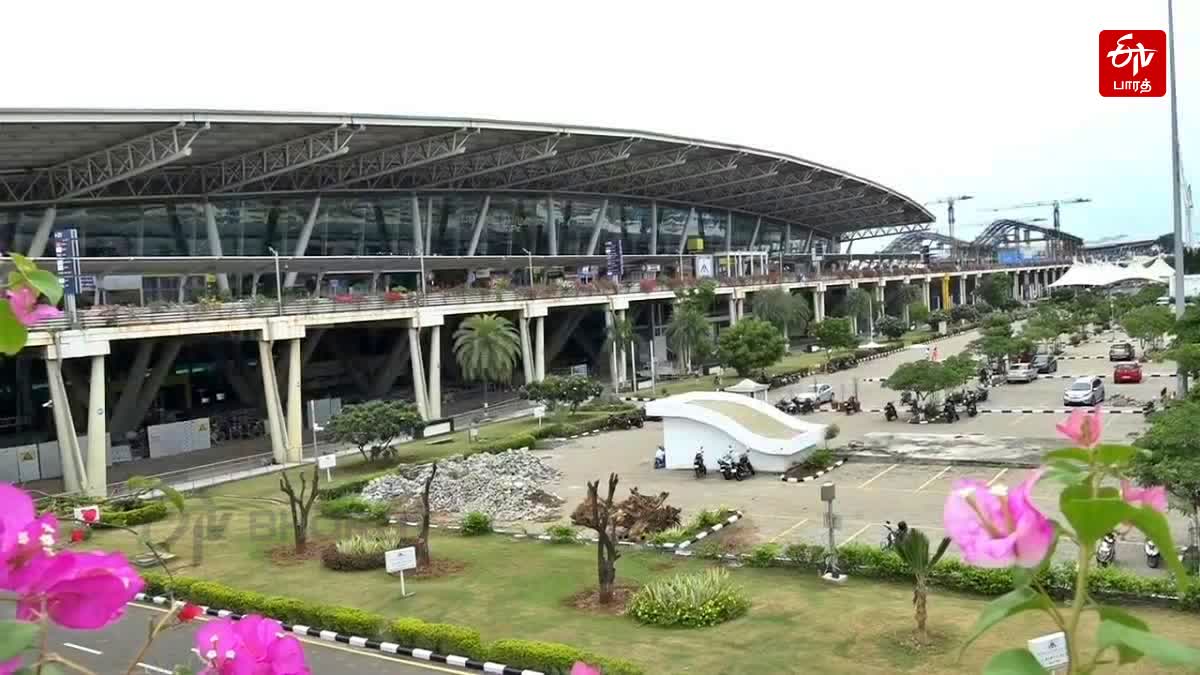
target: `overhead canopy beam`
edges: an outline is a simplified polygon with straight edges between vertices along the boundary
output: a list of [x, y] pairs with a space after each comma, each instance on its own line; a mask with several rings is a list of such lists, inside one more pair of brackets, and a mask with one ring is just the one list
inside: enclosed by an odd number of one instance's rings
[[568, 135], [561, 133], [555, 133], [507, 145], [465, 154], [450, 161], [435, 163], [412, 177], [412, 187], [416, 189], [428, 189], [442, 187], [457, 187], [466, 180], [521, 165], [544, 160], [556, 156], [558, 144]]
[[[368, 152], [350, 159], [321, 167], [317, 180], [321, 189], [336, 189], [369, 181], [377, 181], [383, 177], [461, 155], [467, 151], [468, 141], [479, 133], [479, 129], [462, 128], [452, 132], [421, 139], [375, 151]], [[374, 184], [365, 187], [374, 188]]]
[[59, 201], [92, 194], [110, 185], [149, 172], [190, 156], [192, 141], [211, 126], [182, 122], [177, 124], [53, 166], [37, 172], [15, 176], [0, 176], [0, 194], [10, 202], [47, 201]]
[[[881, 213], [873, 213], [862, 215], [845, 217], [832, 221], [815, 221], [811, 219], [804, 221], [817, 227], [830, 228], [835, 227], [849, 223], [857, 223], [861, 222], [865, 225], [876, 224], [892, 224], [890, 216], [899, 216], [903, 215], [904, 211], [902, 207], [897, 207]], [[862, 209], [852, 209], [845, 212], [853, 211]], [[842, 214], [830, 214], [830, 216], [836, 216]], [[876, 222], [881, 220], [889, 221], [887, 222]], [[870, 208], [878, 208], [880, 207], [874, 206]], [[823, 218], [823, 216], [817, 218]]]
[[836, 208], [830, 209], [829, 205], [843, 202], [848, 200], [839, 200], [832, 202], [820, 203], [789, 210], [787, 213], [792, 217], [804, 219], [831, 217], [853, 212], [887, 206], [890, 200], [889, 196], [884, 196], [867, 204], [845, 208]]
[[583, 171], [577, 180], [568, 181], [556, 186], [556, 190], [576, 190], [583, 187], [609, 183], [617, 180], [639, 176], [681, 166], [687, 162], [687, 155], [694, 150], [696, 146], [688, 146], [660, 152], [633, 157], [618, 166], [604, 166], [593, 170]]
[[[630, 185], [613, 189], [620, 192], [645, 194], [651, 189], [707, 176], [726, 173], [737, 169], [739, 160], [744, 157], [744, 153], [735, 153], [728, 156], [691, 161], [673, 170], [674, 175], [669, 175], [664, 178], [659, 178], [645, 174], [633, 177], [630, 181]], [[660, 195], [655, 194], [656, 199]]]
[[[829, 187], [797, 194], [793, 194], [756, 200], [750, 200], [744, 205], [733, 205], [732, 208], [752, 208], [762, 211], [766, 211], [768, 206], [772, 205], [787, 204], [801, 200], [805, 200], [823, 195], [840, 192], [844, 186], [844, 179], [838, 179]], [[864, 194], [866, 190], [861, 188], [853, 194], [860, 196]], [[784, 210], [782, 207], [777, 210]]]
[[699, 185], [683, 190], [664, 195], [660, 197], [668, 199], [681, 197], [698, 193], [706, 193], [711, 190], [730, 187], [758, 181], [777, 176], [782, 162], [775, 162], [768, 164], [755, 164], [746, 169], [747, 175], [733, 179], [726, 179], [721, 171], [705, 176], [699, 181]]
[[[203, 192], [208, 193], [226, 192], [287, 174], [306, 167], [343, 156], [349, 151], [349, 140], [364, 127], [350, 127], [346, 123], [316, 133], [232, 157], [203, 167], [202, 172]], [[265, 189], [271, 189], [275, 185], [268, 185]]]
[[817, 169], [809, 169], [800, 180], [796, 180], [796, 174], [777, 174], [771, 184], [751, 190], [741, 190], [731, 189], [727, 186], [718, 187], [709, 197], [709, 201], [718, 202], [729, 200], [736, 200], [740, 203], [747, 204], [756, 201], [748, 197], [756, 197], [782, 191], [790, 191], [807, 186], [813, 183]]
[[[784, 217], [788, 214], [804, 211], [806, 207], [832, 205], [855, 201], [863, 199], [866, 195], [865, 188], [856, 191], [844, 197], [835, 199], [810, 203], [795, 205], [790, 205], [786, 207], [771, 209], [763, 209], [763, 213], [771, 217]], [[821, 194], [836, 191], [832, 189], [811, 193], [807, 195], [799, 195], [794, 198], [790, 198], [789, 201], [815, 196]]]
[[842, 241], [853, 241], [853, 240], [874, 238], [914, 232], [923, 232], [929, 230], [931, 224], [923, 223], [921, 224], [885, 225], [867, 228], [845, 233], [841, 235]]
[[559, 155], [547, 161], [514, 167], [504, 172], [492, 186], [498, 189], [506, 189], [538, 183], [546, 180], [624, 161], [630, 157], [632, 148], [638, 143], [638, 139], [629, 138], [613, 143], [594, 146]]

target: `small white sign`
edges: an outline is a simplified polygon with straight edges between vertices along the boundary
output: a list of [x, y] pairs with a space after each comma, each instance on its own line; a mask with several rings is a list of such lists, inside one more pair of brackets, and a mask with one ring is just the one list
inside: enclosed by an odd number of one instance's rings
[[1069, 662], [1066, 637], [1064, 632], [1058, 632], [1028, 640], [1028, 648], [1043, 668], [1050, 670], [1055, 670], [1067, 666]]
[[546, 406], [537, 406], [533, 408], [533, 414], [535, 418], [541, 419], [545, 416], [546, 412]]
[[78, 522], [94, 523], [99, 521], [100, 517], [100, 510], [99, 506], [93, 505], [77, 507], [73, 509], [73, 519]]
[[385, 552], [385, 560], [386, 572], [390, 574], [407, 570], [416, 569], [417, 565], [415, 547], [408, 547]]
[[327, 454], [318, 456], [318, 469], [330, 469], [336, 467], [337, 462], [337, 458], [336, 454]]

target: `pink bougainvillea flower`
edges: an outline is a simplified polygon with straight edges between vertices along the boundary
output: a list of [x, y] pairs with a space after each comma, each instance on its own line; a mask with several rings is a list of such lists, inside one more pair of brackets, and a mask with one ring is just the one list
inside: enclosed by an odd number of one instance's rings
[[16, 657], [8, 661], [0, 663], [0, 675], [12, 675], [22, 669], [23, 665], [20, 657]]
[[1168, 507], [1166, 489], [1162, 486], [1140, 487], [1127, 480], [1121, 480], [1121, 494], [1123, 499], [1131, 505], [1141, 507], [1149, 507], [1157, 511], [1165, 513]]
[[64, 312], [51, 305], [37, 303], [38, 296], [37, 292], [27, 286], [13, 290], [7, 290], [6, 292], [10, 307], [17, 320], [27, 327], [35, 325], [43, 320], [61, 317]]
[[581, 662], [575, 662], [570, 672], [570, 675], [601, 675], [601, 671], [597, 668]]
[[207, 666], [201, 675], [311, 675], [300, 643], [294, 636], [282, 633], [282, 627], [279, 622], [256, 615], [248, 615], [237, 621], [227, 618], [208, 623], [197, 632], [195, 646]]
[[17, 615], [19, 619], [32, 620], [38, 619], [44, 605], [46, 614], [58, 625], [68, 628], [84, 630], [100, 629], [120, 618], [126, 605], [143, 588], [144, 583], [121, 553], [94, 552], [66, 552], [42, 553], [32, 559], [13, 576], [14, 590], [18, 595]]
[[1093, 448], [1099, 443], [1102, 431], [1102, 420], [1100, 408], [1098, 406], [1091, 412], [1080, 409], [1074, 410], [1066, 421], [1056, 424], [1056, 427], [1060, 434], [1076, 443], [1080, 448]]
[[944, 511], [944, 526], [948, 534], [962, 552], [964, 561], [977, 566], [995, 568], [1012, 566], [1035, 567], [1045, 558], [1055, 538], [1054, 524], [1033, 505], [1030, 494], [1033, 486], [1042, 474], [1038, 471], [1033, 473], [1023, 482], [1011, 490], [999, 485], [989, 486], [980, 481], [968, 479], [957, 481], [945, 504]]
[[26, 492], [10, 484], [0, 482], [0, 589], [13, 590], [13, 576], [33, 558], [51, 550], [56, 543], [57, 533], [57, 518], [51, 513], [36, 518], [33, 502]]

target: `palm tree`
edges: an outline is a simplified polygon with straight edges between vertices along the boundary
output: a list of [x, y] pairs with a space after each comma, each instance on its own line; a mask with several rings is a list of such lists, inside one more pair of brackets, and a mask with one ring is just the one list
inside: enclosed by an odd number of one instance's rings
[[636, 336], [634, 325], [628, 318], [623, 318], [610, 311], [610, 324], [607, 330], [605, 342], [605, 350], [610, 352], [610, 365], [612, 372], [614, 391], [620, 391], [620, 379], [617, 374], [624, 367], [624, 356], [627, 349], [629, 350], [631, 365], [634, 371], [631, 375], [636, 388], [636, 371], [632, 349]]
[[507, 383], [511, 381], [512, 374], [521, 352], [520, 336], [511, 321], [496, 314], [473, 315], [463, 321], [453, 335], [453, 348], [457, 362], [464, 377], [469, 380], [476, 380], [483, 383], [485, 403], [488, 383]]
[[892, 313], [894, 314], [915, 302], [920, 301], [922, 294], [922, 289], [910, 283], [904, 283], [899, 288], [896, 294], [894, 294], [890, 304]]
[[929, 638], [926, 626], [927, 612], [927, 589], [929, 576], [933, 568], [945, 553], [950, 543], [950, 538], [943, 538], [934, 554], [930, 558], [929, 541], [926, 535], [918, 529], [910, 528], [906, 534], [897, 542], [896, 551], [913, 576], [914, 584], [913, 600], [915, 621], [919, 638], [923, 640]]
[[704, 313], [698, 308], [692, 305], [681, 303], [676, 306], [666, 330], [666, 336], [669, 344], [682, 364], [684, 372], [691, 373], [693, 358], [705, 351], [705, 346], [709, 344], [711, 333], [711, 327]]
[[873, 302], [870, 293], [861, 288], [851, 288], [847, 290], [842, 306], [846, 316], [851, 319], [857, 333], [858, 319], [861, 317], [871, 318]]
[[804, 329], [811, 317], [810, 308], [802, 296], [792, 294], [787, 290], [775, 288], [756, 292], [753, 297], [753, 312], [755, 316], [770, 323], [780, 330], [786, 341], [789, 337], [789, 328]]

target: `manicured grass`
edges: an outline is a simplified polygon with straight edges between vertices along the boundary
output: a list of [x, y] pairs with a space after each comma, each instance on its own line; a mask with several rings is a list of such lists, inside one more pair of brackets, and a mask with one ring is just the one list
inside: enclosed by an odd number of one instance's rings
[[[567, 598], [596, 583], [595, 551], [592, 545], [552, 545], [497, 536], [465, 538], [446, 534], [432, 539], [432, 555], [466, 562], [466, 570], [449, 578], [409, 581], [410, 598], [400, 598], [398, 581], [380, 572], [328, 572], [315, 560], [280, 567], [270, 562], [268, 550], [288, 543], [290, 524], [283, 507], [244, 498], [272, 496], [271, 491], [250, 495], [242, 482], [209, 491], [210, 500], [190, 499], [190, 523], [214, 522], [221, 513], [230, 514], [222, 537], [196, 543], [190, 525], [175, 544], [179, 574], [216, 580], [235, 587], [325, 603], [351, 606], [393, 617], [407, 616], [471, 626], [481, 631], [485, 640], [510, 637], [565, 642], [605, 655], [632, 659], [650, 673], [928, 673], [939, 675], [980, 672], [988, 655], [1054, 630], [1048, 620], [1030, 613], [1010, 620], [968, 650], [961, 663], [955, 662], [956, 643], [934, 653], [914, 653], [897, 645], [894, 636], [906, 636], [912, 625], [911, 586], [853, 579], [843, 586], [830, 586], [811, 573], [785, 569], [736, 569], [732, 576], [752, 600], [747, 616], [715, 628], [683, 631], [645, 627], [626, 617], [589, 614], [568, 606]], [[617, 565], [619, 582], [641, 584], [671, 574], [702, 569], [708, 562], [663, 554], [624, 549]], [[930, 629], [960, 638], [966, 634], [985, 602], [978, 598], [934, 592], [929, 599]], [[1200, 616], [1140, 607], [1135, 612], [1157, 631], [1186, 643], [1195, 643], [1200, 632]], [[136, 545], [126, 534], [98, 533], [91, 545], [132, 550]], [[316, 520], [317, 537], [337, 537], [336, 526], [349, 527], [348, 522]], [[1162, 673], [1147, 660], [1120, 671], [1124, 673]], [[156, 533], [181, 521], [174, 515], [167, 524], [153, 524]], [[1090, 616], [1084, 620], [1090, 632], [1094, 624]]]

